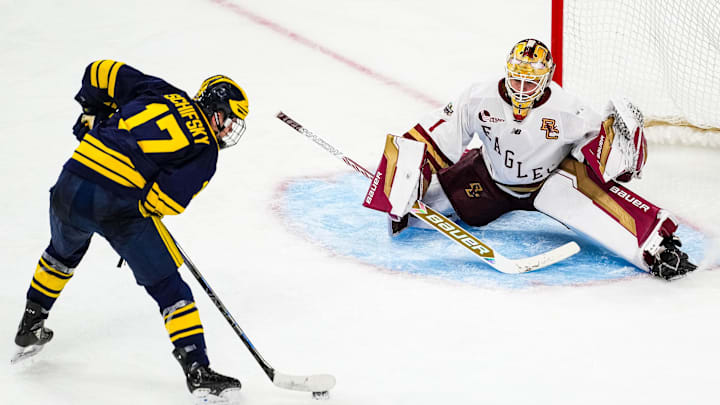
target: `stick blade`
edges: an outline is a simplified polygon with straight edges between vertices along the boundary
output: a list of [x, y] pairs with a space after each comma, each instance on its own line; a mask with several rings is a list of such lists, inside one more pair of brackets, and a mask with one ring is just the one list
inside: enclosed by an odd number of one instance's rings
[[291, 390], [310, 392], [321, 392], [330, 390], [335, 386], [336, 381], [334, 376], [327, 374], [323, 374], [307, 376], [298, 376], [288, 375], [276, 372], [273, 379], [273, 384], [278, 387]]
[[580, 251], [579, 245], [575, 242], [569, 242], [561, 246], [552, 250], [539, 255], [523, 259], [518, 259], [513, 261], [517, 269], [516, 273], [523, 273], [540, 269], [551, 265], [566, 259], [574, 255]]

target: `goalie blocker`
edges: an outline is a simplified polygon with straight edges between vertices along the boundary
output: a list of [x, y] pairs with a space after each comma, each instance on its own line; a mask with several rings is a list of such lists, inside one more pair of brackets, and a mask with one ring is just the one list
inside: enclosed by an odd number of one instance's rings
[[387, 213], [396, 218], [402, 217], [408, 213], [416, 201], [421, 199], [430, 182], [431, 176], [431, 170], [426, 158], [426, 144], [412, 140], [388, 134], [386, 140], [383, 156], [363, 202], [363, 206]]

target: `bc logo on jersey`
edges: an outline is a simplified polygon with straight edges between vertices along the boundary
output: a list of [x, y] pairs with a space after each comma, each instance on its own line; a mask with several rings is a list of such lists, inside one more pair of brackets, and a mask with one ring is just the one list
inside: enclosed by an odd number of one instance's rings
[[483, 189], [480, 183], [470, 183], [468, 188], [465, 189], [466, 195], [470, 198], [477, 198], [481, 197], [481, 193]]
[[540, 129], [546, 132], [546, 139], [558, 139], [558, 136], [550, 134], [556, 133], [555, 134], [559, 133], [559, 130], [557, 128], [555, 119], [543, 118], [542, 121], [541, 127]]

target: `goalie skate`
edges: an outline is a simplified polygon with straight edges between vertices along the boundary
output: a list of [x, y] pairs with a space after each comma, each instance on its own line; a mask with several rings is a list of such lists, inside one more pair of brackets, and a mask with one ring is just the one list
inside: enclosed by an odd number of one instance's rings
[[397, 236], [408, 227], [409, 221], [409, 215], [407, 214], [396, 220], [392, 217], [388, 217], [388, 233], [392, 238]]
[[650, 264], [650, 273], [665, 280], [670, 281], [685, 277], [688, 273], [693, 271], [698, 267], [690, 261], [688, 255], [678, 248], [683, 245], [677, 237], [671, 235], [663, 238], [657, 253], [653, 256], [647, 255], [646, 259]]

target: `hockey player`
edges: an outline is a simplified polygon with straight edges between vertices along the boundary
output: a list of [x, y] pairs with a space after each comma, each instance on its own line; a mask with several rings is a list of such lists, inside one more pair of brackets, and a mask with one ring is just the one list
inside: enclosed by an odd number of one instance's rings
[[[597, 114], [551, 80], [555, 66], [549, 49], [539, 41], [526, 38], [513, 46], [506, 59], [506, 75], [498, 81], [471, 85], [452, 103], [427, 115], [401, 137], [388, 135], [384, 154], [375, 177], [380, 182], [371, 187], [364, 205], [391, 214], [391, 233], [396, 234], [414, 222], [407, 214], [414, 201], [421, 198], [437, 210], [455, 214], [471, 226], [482, 226], [513, 210], [537, 210], [584, 234], [641, 269], [668, 280], [681, 276], [696, 268], [679, 248], [682, 244], [674, 234], [679, 224], [667, 211], [656, 206], [619, 183], [639, 178], [647, 157], [642, 113], [626, 99], [611, 100], [604, 114]], [[475, 133], [483, 144], [463, 154]]]
[[211, 401], [231, 400], [241, 388], [241, 383], [236, 379], [219, 374], [210, 368], [201, 321], [189, 286], [181, 279], [178, 269], [183, 263], [183, 258], [172, 237], [160, 221], [161, 216], [181, 214], [196, 194], [204, 188], [215, 173], [219, 150], [235, 145], [244, 132], [249, 103], [244, 90], [227, 76], [217, 75], [205, 80], [194, 98], [160, 78], [147, 75], [123, 63], [110, 60], [98, 60], [87, 66], [76, 98], [83, 110], [72, 131], [81, 142], [64, 166], [55, 185], [50, 189], [50, 243], [41, 256], [28, 290], [26, 308], [15, 338], [18, 349], [14, 361], [36, 354], [54, 335], [44, 324], [49, 312], [86, 252], [93, 234], [100, 234], [128, 264], [136, 280], [157, 303], [170, 339], [174, 347], [173, 353], [185, 373], [188, 388], [193, 395]]

